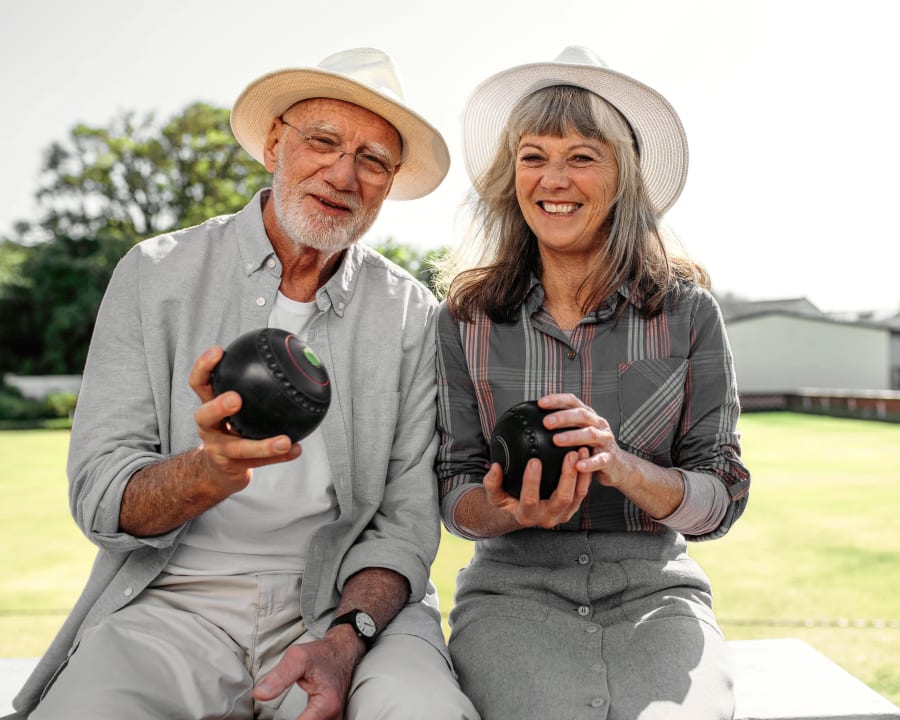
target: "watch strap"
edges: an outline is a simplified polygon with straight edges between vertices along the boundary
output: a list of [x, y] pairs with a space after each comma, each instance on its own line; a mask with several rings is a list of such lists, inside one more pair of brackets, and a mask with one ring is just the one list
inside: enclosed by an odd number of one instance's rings
[[[349, 624], [363, 641], [367, 649], [371, 648], [375, 640], [376, 632], [374, 622], [369, 614], [359, 609], [353, 609], [348, 612], [334, 618], [329, 626], [329, 630], [337, 626], [344, 624]], [[356, 619], [360, 615], [364, 615], [372, 622], [373, 631], [371, 635], [365, 634], [361, 631]]]

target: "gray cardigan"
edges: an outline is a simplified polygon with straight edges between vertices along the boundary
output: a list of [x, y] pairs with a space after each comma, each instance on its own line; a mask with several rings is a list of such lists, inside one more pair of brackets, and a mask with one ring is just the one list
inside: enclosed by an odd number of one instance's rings
[[[161, 536], [141, 539], [118, 531], [120, 501], [129, 478], [139, 468], [199, 444], [192, 414], [200, 402], [187, 383], [188, 372], [201, 352], [213, 344], [226, 345], [241, 333], [265, 326], [279, 286], [281, 267], [264, 230], [259, 193], [241, 212], [139, 243], [119, 262], [101, 305], [86, 365], [71, 437], [68, 468], [71, 510], [82, 531], [99, 549], [88, 583], [70, 616], [13, 704], [23, 718], [36, 705], [43, 690], [74, 649], [82, 633], [135, 598], [166, 565], [188, 525]], [[425, 638], [446, 655], [435, 591], [428, 578], [441, 536], [433, 464], [437, 443], [435, 432], [435, 300], [428, 290], [404, 271], [362, 244], [349, 247], [336, 273], [317, 294], [318, 311], [306, 340], [328, 368], [332, 383], [332, 402], [322, 426], [340, 511], [339, 520], [318, 530], [311, 543], [301, 591], [301, 613], [314, 635], [324, 634], [347, 578], [364, 567], [390, 567], [409, 580], [411, 600], [384, 632], [410, 634]]]

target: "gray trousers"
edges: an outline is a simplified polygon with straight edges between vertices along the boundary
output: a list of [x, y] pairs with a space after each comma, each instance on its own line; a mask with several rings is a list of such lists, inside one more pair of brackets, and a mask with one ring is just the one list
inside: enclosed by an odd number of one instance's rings
[[[231, 719], [293, 720], [306, 708], [307, 696], [296, 684], [271, 704], [255, 701], [250, 694], [255, 683], [276, 664], [289, 644], [314, 639], [301, 620], [299, 605], [299, 575], [274, 574], [254, 576], [207, 577], [163, 575], [135, 601], [86, 632], [80, 644], [29, 719], [88, 718], [92, 720]], [[477, 713], [462, 692], [446, 660], [427, 641], [408, 635], [382, 635], [361, 661], [354, 674], [345, 717], [352, 720], [444, 718], [448, 720], [478, 719]]]
[[599, 533], [528, 530], [478, 543], [471, 564], [459, 573], [456, 602], [450, 617], [452, 631], [449, 646], [463, 688], [485, 720], [503, 720], [531, 718], [634, 720], [728, 720], [734, 715], [733, 678], [727, 646], [713, 616], [708, 579], [687, 553], [683, 538], [676, 533]]

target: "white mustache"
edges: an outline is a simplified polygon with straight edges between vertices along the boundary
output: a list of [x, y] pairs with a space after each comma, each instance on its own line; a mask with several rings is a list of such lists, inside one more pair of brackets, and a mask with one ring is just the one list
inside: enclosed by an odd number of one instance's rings
[[297, 190], [307, 194], [313, 195], [332, 204], [345, 208], [352, 212], [356, 212], [360, 210], [361, 206], [361, 200], [356, 194], [337, 191], [332, 188], [322, 187], [317, 183], [309, 181], [305, 181], [296, 186]]

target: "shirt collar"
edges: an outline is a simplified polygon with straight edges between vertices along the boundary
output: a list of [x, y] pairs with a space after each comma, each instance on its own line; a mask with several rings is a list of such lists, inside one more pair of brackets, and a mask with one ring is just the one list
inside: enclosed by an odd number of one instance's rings
[[[616, 292], [602, 302], [594, 312], [587, 315], [598, 321], [610, 320], [616, 313], [620, 301], [629, 302], [638, 309], [642, 308], [644, 294], [639, 290], [632, 289], [626, 282], [619, 286]], [[522, 305], [530, 315], [540, 308], [544, 300], [545, 294], [540, 279], [532, 273], [530, 277], [529, 286]]]
[[[265, 268], [278, 275], [282, 272], [281, 263], [274, 251], [265, 229], [262, 213], [263, 203], [271, 189], [266, 188], [257, 192], [252, 201], [236, 215], [238, 240], [244, 270], [248, 276]], [[357, 278], [365, 256], [365, 252], [358, 242], [345, 249], [339, 265], [334, 274], [317, 293], [316, 301], [320, 309], [324, 310], [331, 306], [339, 316], [342, 316], [354, 292]]]
[[[267, 266], [271, 269], [277, 266], [280, 273], [280, 262], [275, 255], [264, 226], [262, 212], [263, 201], [270, 189], [262, 189], [256, 193], [250, 203], [236, 214], [235, 219], [239, 250], [241, 255], [242, 265], [247, 277]], [[275, 261], [276, 265], [267, 262], [271, 259]]]

